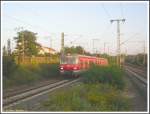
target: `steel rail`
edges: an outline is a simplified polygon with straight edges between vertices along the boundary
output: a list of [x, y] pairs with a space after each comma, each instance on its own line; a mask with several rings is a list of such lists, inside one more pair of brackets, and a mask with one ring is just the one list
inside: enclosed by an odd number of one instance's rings
[[71, 84], [80, 80], [80, 77], [79, 79], [71, 80], [65, 80], [51, 84], [38, 88], [34, 89], [35, 90], [30, 90], [26, 92], [13, 96], [9, 97], [5, 99], [3, 99], [3, 106], [4, 110], [6, 108], [8, 108], [17, 104], [21, 103], [21, 102], [29, 100], [34, 98], [52, 91], [67, 85]]
[[44, 82], [44, 84], [35, 85], [32, 87], [25, 87], [15, 90], [17, 89], [14, 89], [10, 91], [6, 92], [7, 91], [4, 92], [3, 90], [4, 96], [3, 94], [3, 99], [5, 99], [9, 97], [14, 96], [18, 94], [20, 94], [31, 90], [45, 86], [51, 84], [55, 83], [60, 81], [61, 80], [57, 81], [59, 80], [52, 82]]
[[138, 73], [126, 67], [125, 66], [125, 70], [132, 74], [132, 75], [136, 77], [136, 79], [137, 79], [143, 83], [143, 84], [147, 85], [147, 80], [139, 75]]
[[137, 69], [139, 68], [134, 68], [130, 66], [126, 66], [124, 67], [129, 67], [127, 68], [134, 72], [141, 76], [141, 77], [146, 78], [147, 78], [147, 72], [142, 70]]

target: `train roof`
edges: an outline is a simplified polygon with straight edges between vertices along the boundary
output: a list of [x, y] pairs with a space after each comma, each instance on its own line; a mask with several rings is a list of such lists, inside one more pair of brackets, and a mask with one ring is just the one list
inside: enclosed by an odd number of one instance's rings
[[68, 55], [65, 56], [71, 56], [82, 57], [93, 58], [106, 59], [106, 58], [97, 57], [93, 56], [82, 55], [78, 54], [72, 54]]

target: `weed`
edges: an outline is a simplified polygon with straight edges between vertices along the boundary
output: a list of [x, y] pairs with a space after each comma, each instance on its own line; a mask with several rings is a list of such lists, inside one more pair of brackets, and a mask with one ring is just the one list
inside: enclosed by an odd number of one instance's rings
[[45, 110], [52, 111], [125, 111], [130, 109], [129, 106], [130, 103], [128, 98], [124, 97], [119, 90], [108, 84], [102, 84], [99, 83], [95, 84], [81, 84], [80, 86], [72, 87], [72, 88], [68, 90], [63, 90], [55, 93], [57, 94], [50, 96], [49, 100], [41, 104], [45, 108]]
[[92, 65], [90, 69], [82, 73], [82, 77], [84, 77], [84, 83], [107, 83], [115, 86], [119, 89], [123, 89], [125, 84], [123, 80], [123, 73], [122, 69], [121, 69], [118, 67], [114, 65], [110, 66], [104, 66], [106, 67], [102, 66]]
[[[58, 64], [40, 64], [36, 65], [38, 64], [32, 65], [16, 65], [13, 61], [13, 59], [8, 58], [7, 57], [5, 61], [4, 59], [3, 77], [3, 84], [4, 88], [9, 88], [13, 86], [24, 85], [29, 84], [33, 84], [35, 82], [41, 81], [41, 79], [49, 79], [55, 77], [53, 76], [58, 77], [59, 77]], [[9, 64], [10, 62], [10, 66]]]

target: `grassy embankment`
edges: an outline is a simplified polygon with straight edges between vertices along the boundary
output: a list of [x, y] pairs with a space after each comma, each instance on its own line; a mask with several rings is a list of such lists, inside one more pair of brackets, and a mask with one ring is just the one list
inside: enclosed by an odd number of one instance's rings
[[84, 79], [82, 84], [78, 85], [77, 86], [67, 90], [66, 89], [58, 92], [57, 91], [55, 95], [51, 95], [49, 99], [45, 102], [42, 105], [43, 110], [54, 111], [126, 111], [130, 109], [129, 104], [130, 104], [129, 99], [125, 96], [123, 95], [123, 91], [125, 87], [125, 83], [123, 79], [123, 73], [122, 69], [118, 68], [118, 67], [113, 65], [105, 67], [102, 67], [93, 65], [90, 69], [82, 74], [82, 76]]
[[4, 58], [3, 59], [3, 87], [6, 88], [10, 88], [14, 86], [27, 85], [31, 84], [32, 86], [32, 84], [42, 80], [46, 80], [54, 77], [59, 76], [58, 65], [59, 64], [40, 64], [24, 65], [17, 65], [13, 59], [12, 57], [6, 57]]

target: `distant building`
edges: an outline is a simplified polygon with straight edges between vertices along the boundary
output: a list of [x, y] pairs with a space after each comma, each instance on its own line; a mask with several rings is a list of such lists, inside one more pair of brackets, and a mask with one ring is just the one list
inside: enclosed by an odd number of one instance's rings
[[53, 49], [48, 47], [42, 46], [39, 44], [38, 43], [39, 49], [39, 53], [37, 54], [43, 54], [41, 55], [48, 54], [56, 54], [57, 53], [56, 50]]

